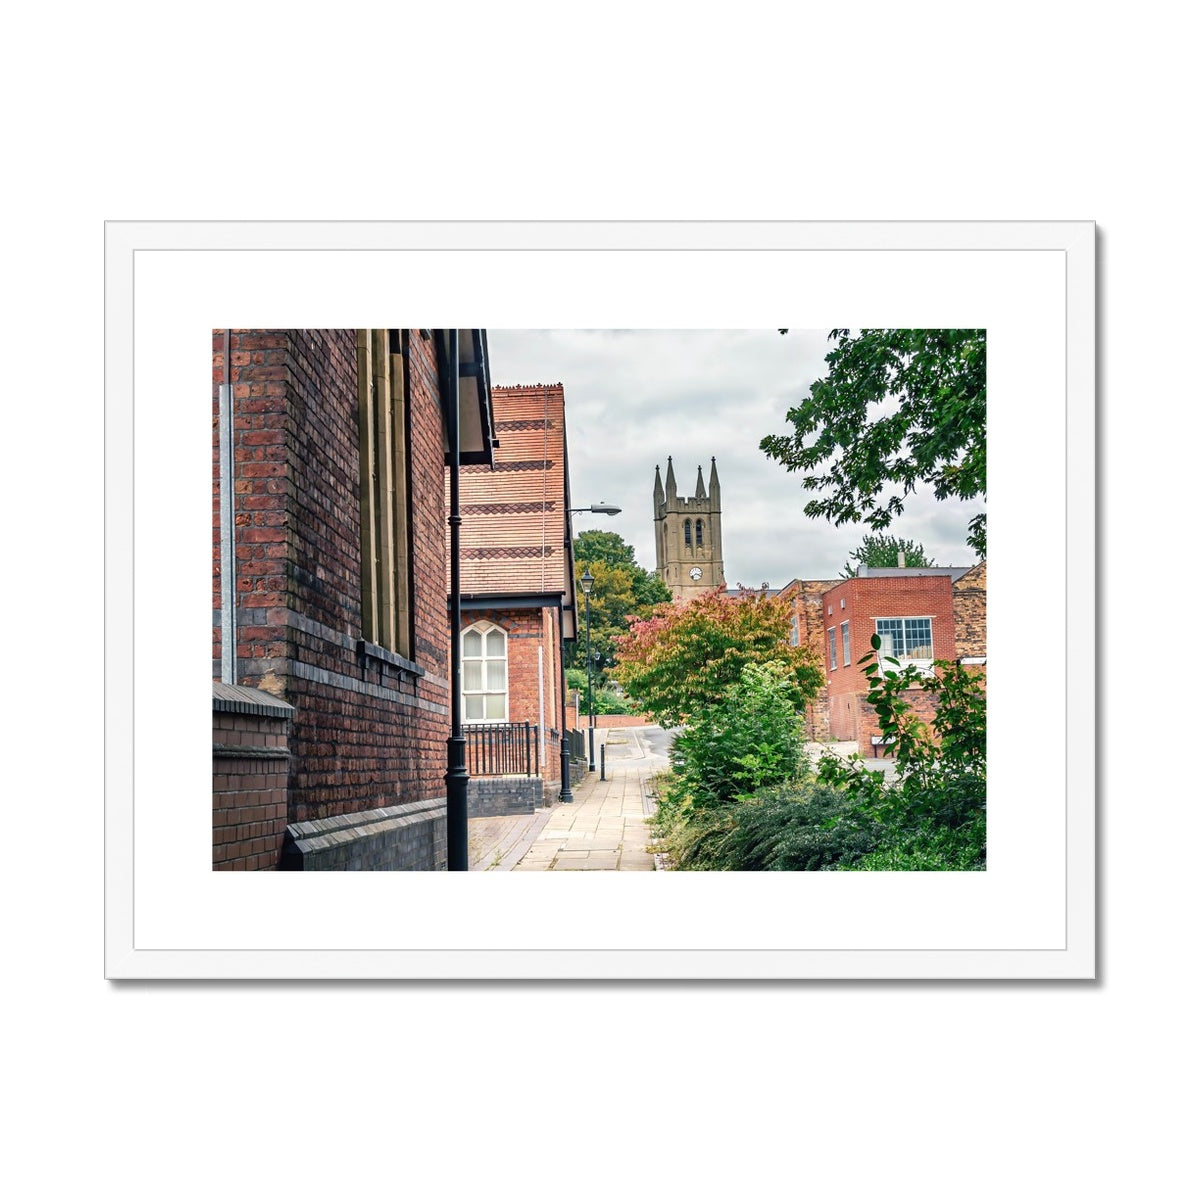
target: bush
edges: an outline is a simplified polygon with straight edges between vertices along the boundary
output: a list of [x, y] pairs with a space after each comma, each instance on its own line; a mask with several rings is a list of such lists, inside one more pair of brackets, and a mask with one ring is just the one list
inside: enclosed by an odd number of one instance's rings
[[878, 832], [873, 823], [862, 819], [846, 792], [810, 781], [767, 790], [744, 802], [693, 811], [669, 809], [659, 828], [663, 847], [676, 869], [738, 871], [786, 870], [791, 871], [828, 870], [859, 859], [874, 848]]
[[671, 758], [681, 784], [697, 808], [744, 798], [761, 788], [797, 779], [805, 765], [800, 721], [793, 704], [793, 686], [781, 665], [748, 663], [743, 668], [738, 682], [730, 686], [716, 704], [703, 710], [675, 740]]

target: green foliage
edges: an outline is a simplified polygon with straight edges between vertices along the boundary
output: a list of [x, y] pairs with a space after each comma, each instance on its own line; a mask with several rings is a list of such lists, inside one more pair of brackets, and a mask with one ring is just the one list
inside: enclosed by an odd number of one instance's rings
[[866, 534], [858, 548], [851, 552], [850, 559], [842, 568], [841, 578], [847, 579], [855, 577], [860, 567], [898, 567], [899, 555], [903, 553], [906, 567], [932, 567], [937, 566], [930, 558], [922, 545], [911, 540], [883, 534]]
[[[825, 764], [819, 776], [827, 783], [840, 783], [857, 796], [861, 809], [885, 831], [876, 852], [854, 869], [887, 870], [984, 870], [986, 857], [986, 694], [982, 677], [960, 665], [936, 661], [933, 674], [927, 676], [912, 666], [900, 671], [895, 659], [884, 660], [898, 669], [880, 669], [874, 652], [860, 660], [870, 686], [868, 700], [876, 711], [882, 735], [893, 738], [898, 781], [892, 787], [864, 786], [856, 765]], [[906, 693], [915, 688], [934, 695], [938, 702], [930, 728], [917, 718]], [[881, 641], [874, 635], [871, 646], [877, 653]]]
[[696, 808], [741, 799], [766, 786], [794, 780], [806, 765], [800, 724], [793, 701], [795, 688], [781, 663], [748, 663], [744, 665], [738, 682], [730, 686], [718, 702], [700, 711], [688, 728], [677, 737], [672, 748], [672, 761], [680, 782]]
[[[573, 543], [579, 614], [578, 640], [567, 645], [566, 661], [569, 667], [584, 668], [587, 648], [585, 613], [589, 613], [594, 682], [599, 686], [607, 677], [615, 656], [615, 640], [628, 631], [630, 620], [648, 617], [656, 604], [671, 600], [670, 591], [657, 575], [638, 566], [634, 559], [634, 549], [618, 535], [609, 531], [585, 530], [576, 535]], [[588, 569], [595, 580], [590, 597], [585, 600], [579, 580]]]
[[617, 678], [640, 711], [666, 726], [682, 725], [722, 700], [727, 689], [739, 680], [746, 663], [779, 662], [788, 681], [793, 708], [799, 709], [814, 697], [824, 681], [824, 670], [815, 652], [806, 645], [792, 647], [789, 642], [791, 611], [786, 601], [750, 591], [731, 596], [716, 588], [684, 606], [665, 604], [657, 607], [649, 618], [632, 622], [628, 633], [617, 641]]
[[[809, 395], [786, 415], [794, 432], [762, 438], [760, 448], [791, 471], [803, 471], [802, 486], [815, 495], [803, 509], [809, 517], [824, 517], [838, 524], [864, 521], [875, 531], [886, 529], [903, 510], [905, 498], [920, 484], [932, 485], [936, 499], [986, 497], [986, 329], [866, 329], [851, 337], [848, 329], [834, 329], [829, 336], [835, 347], [826, 357], [827, 375], [812, 385]], [[986, 517], [980, 513], [970, 521], [967, 543], [983, 557], [986, 553]]]
[[845, 791], [811, 781], [765, 790], [746, 802], [697, 810], [668, 809], [659, 822], [660, 844], [677, 870], [761, 871], [766, 870], [826, 870], [857, 861], [874, 848], [876, 832], [872, 824], [859, 816]]

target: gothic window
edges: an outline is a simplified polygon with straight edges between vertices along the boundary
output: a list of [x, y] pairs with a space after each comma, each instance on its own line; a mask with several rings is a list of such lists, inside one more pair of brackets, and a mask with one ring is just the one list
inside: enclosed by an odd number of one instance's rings
[[692, 545], [692, 523], [690, 519], [686, 519], [684, 523], [684, 540], [685, 546], [690, 548]]
[[703, 538], [704, 530], [703, 521], [698, 519], [696, 522], [695, 532], [696, 538], [696, 545], [698, 548], [703, 546]]
[[462, 652], [464, 719], [469, 722], [504, 722], [507, 718], [507, 639], [504, 630], [487, 622], [479, 622], [463, 631]]

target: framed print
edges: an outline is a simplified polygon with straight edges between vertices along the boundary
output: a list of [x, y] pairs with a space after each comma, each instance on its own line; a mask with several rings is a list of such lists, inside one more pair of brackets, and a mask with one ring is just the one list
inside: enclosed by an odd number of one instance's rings
[[[106, 225], [106, 975], [110, 978], [671, 979], [1092, 979], [1095, 973], [1095, 229], [1091, 222], [113, 222]], [[735, 609], [739, 621], [771, 623], [774, 650], [759, 660], [720, 632]], [[680, 630], [664, 675], [665, 629]], [[880, 425], [851, 424], [872, 404]]]

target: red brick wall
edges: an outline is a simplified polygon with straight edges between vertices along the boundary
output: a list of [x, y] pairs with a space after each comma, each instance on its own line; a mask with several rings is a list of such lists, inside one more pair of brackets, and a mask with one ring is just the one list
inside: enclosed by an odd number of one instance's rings
[[[406, 406], [411, 468], [410, 500], [413, 658], [424, 674], [357, 650], [362, 631], [360, 555], [357, 339], [354, 330], [233, 331], [230, 359], [235, 409], [235, 495], [237, 531], [239, 652], [237, 682], [265, 689], [294, 705], [288, 820], [295, 822], [443, 796], [447, 738], [450, 730], [444, 551], [444, 465], [434, 346], [415, 331], [407, 331], [409, 398]], [[214, 465], [214, 677], [219, 674], [218, 468]], [[223, 375], [223, 331], [213, 332], [214, 460], [216, 464], [216, 394]]]
[[213, 840], [212, 863], [214, 870], [244, 870], [275, 869], [279, 861], [287, 819], [287, 793], [288, 769], [286, 721], [231, 713], [213, 713]]
[[[858, 740], [861, 754], [872, 755], [868, 737], [879, 731], [875, 715], [861, 698], [867, 690], [866, 680], [856, 660], [870, 652], [876, 617], [932, 617], [933, 657], [951, 661], [955, 656], [955, 619], [950, 576], [858, 577], [843, 581], [822, 595], [821, 652], [827, 675], [830, 734], [836, 740]], [[850, 626], [850, 667], [844, 666], [840, 625], [847, 620]], [[926, 717], [932, 713], [924, 693], [913, 688], [907, 697]], [[837, 629], [837, 668], [830, 670], [828, 632], [829, 627]]]
[[[462, 630], [480, 621], [496, 625], [507, 632], [508, 662], [508, 721], [517, 723], [544, 724], [545, 730], [561, 730], [561, 658], [558, 609], [474, 609], [463, 613]], [[561, 778], [559, 744], [556, 739], [545, 742], [542, 776], [547, 782]], [[539, 711], [539, 645], [542, 649], [541, 678], [543, 708]]]

